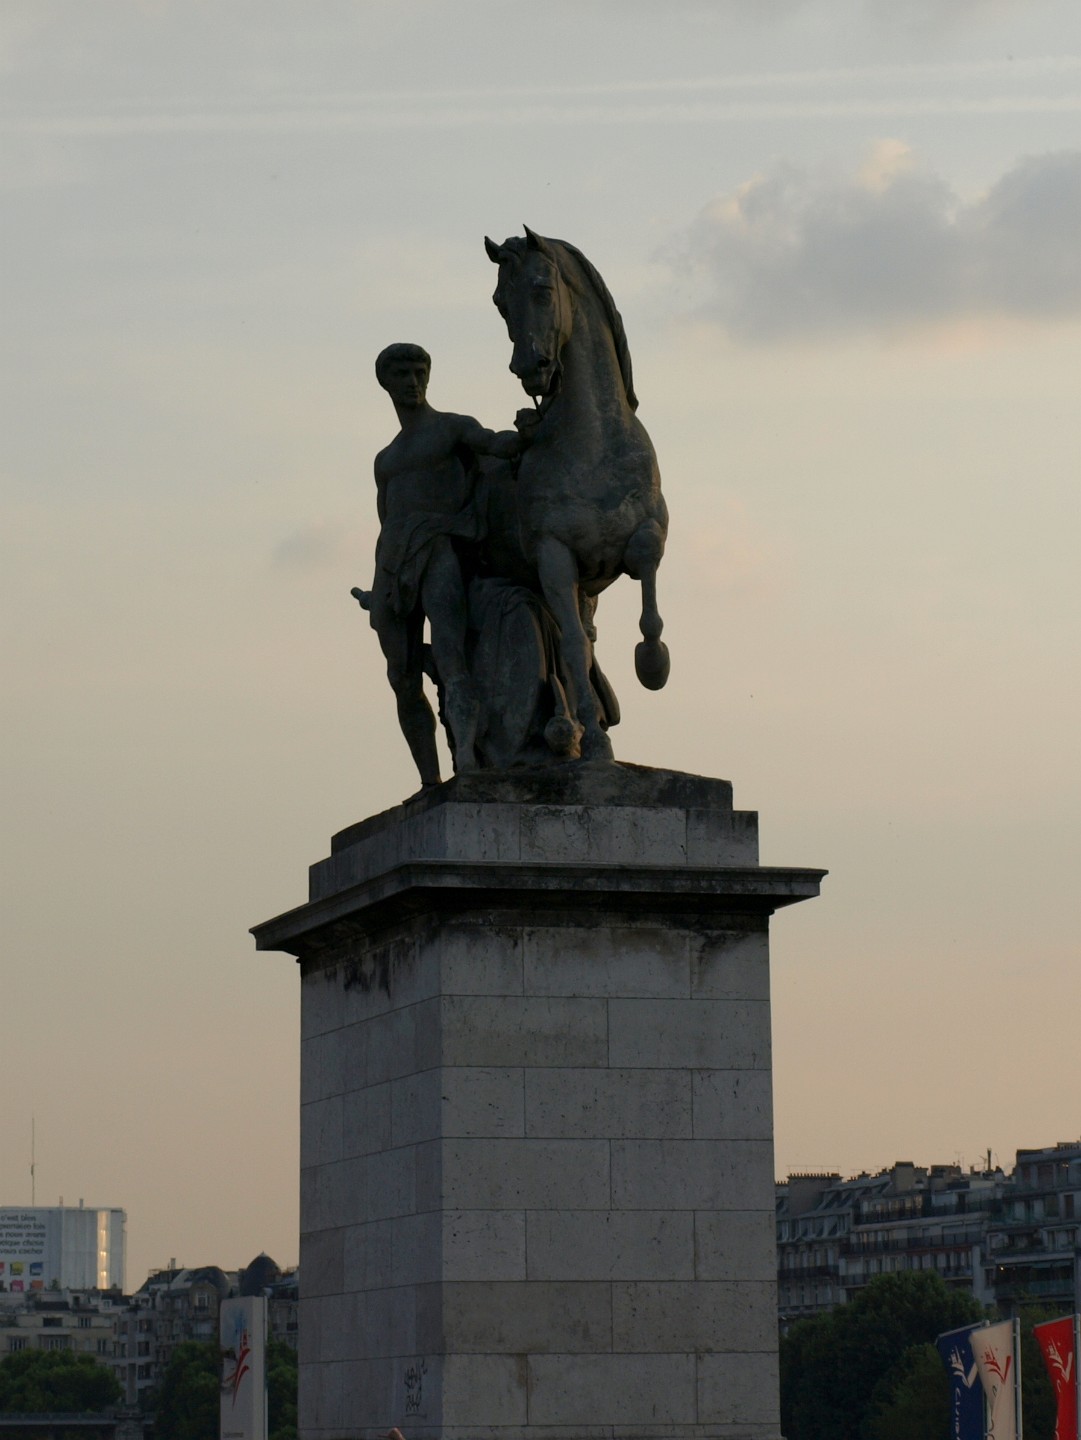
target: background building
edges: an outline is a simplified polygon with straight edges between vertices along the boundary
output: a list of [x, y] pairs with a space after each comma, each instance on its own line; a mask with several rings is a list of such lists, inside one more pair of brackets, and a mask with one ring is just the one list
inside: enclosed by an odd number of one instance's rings
[[1081, 1311], [1081, 1141], [1037, 1149], [1018, 1150], [1015, 1169], [998, 1218], [988, 1233], [985, 1260], [987, 1280], [1003, 1313], [1030, 1301]]
[[265, 1295], [268, 1299], [269, 1335], [297, 1349], [297, 1271], [284, 1272], [268, 1255], [260, 1254], [246, 1268], [227, 1272], [216, 1266], [177, 1267], [174, 1259], [166, 1269], [152, 1272], [136, 1293], [122, 1300], [117, 1315], [116, 1367], [128, 1404], [138, 1404], [160, 1381], [177, 1346], [187, 1341], [217, 1341], [219, 1309], [223, 1300], [239, 1295]]
[[77, 1207], [32, 1207], [0, 1209], [0, 1292], [18, 1294], [51, 1289], [124, 1290], [126, 1214], [122, 1209], [85, 1207], [81, 1199]]
[[[153, 1271], [135, 1293], [126, 1297], [118, 1287], [106, 1289], [95, 1286], [80, 1288], [46, 1284], [44, 1274], [31, 1277], [40, 1283], [31, 1290], [28, 1271], [14, 1277], [26, 1281], [25, 1289], [11, 1288], [10, 1271], [4, 1272], [8, 1287], [0, 1290], [0, 1360], [26, 1350], [65, 1351], [89, 1355], [116, 1374], [127, 1406], [144, 1407], [179, 1344], [189, 1340], [217, 1343], [219, 1308], [224, 1299], [239, 1295], [267, 1296], [269, 1336], [296, 1350], [298, 1341], [298, 1270], [284, 1271], [264, 1252], [243, 1269], [226, 1272], [216, 1266], [178, 1267], [174, 1259], [166, 1270]], [[23, 1230], [37, 1211], [2, 1212], [18, 1215]], [[84, 1212], [87, 1216], [101, 1213], [123, 1217], [123, 1212]], [[23, 1259], [18, 1264], [42, 1263]]]
[[122, 1384], [124, 1379], [119, 1338], [119, 1318], [124, 1299], [118, 1293], [82, 1292], [50, 1289], [23, 1294], [7, 1292], [0, 1297], [0, 1361], [24, 1351], [62, 1351], [89, 1356], [114, 1372]]
[[777, 1186], [776, 1229], [778, 1264], [778, 1306], [781, 1326], [847, 1301], [876, 1276], [901, 1271], [934, 1270], [947, 1284], [970, 1291], [978, 1300], [1008, 1316], [1031, 1302], [1081, 1310], [1081, 1144], [1081, 1140], [1035, 1150], [1019, 1150], [1010, 1176], [997, 1167], [919, 1166], [903, 1161], [874, 1174], [843, 1180], [835, 1173], [793, 1175]]

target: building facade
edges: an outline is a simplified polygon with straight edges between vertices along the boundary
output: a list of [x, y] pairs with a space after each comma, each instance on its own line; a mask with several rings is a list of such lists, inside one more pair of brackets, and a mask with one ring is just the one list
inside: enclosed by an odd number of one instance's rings
[[174, 1266], [152, 1273], [136, 1293], [125, 1299], [117, 1317], [117, 1367], [127, 1405], [139, 1404], [160, 1381], [178, 1345], [191, 1341], [217, 1343], [220, 1305], [225, 1299], [240, 1295], [265, 1295], [268, 1299], [268, 1337], [297, 1348], [297, 1271], [283, 1272], [267, 1255], [260, 1255], [245, 1268], [228, 1272], [214, 1266], [191, 1268]]
[[778, 1305], [781, 1327], [850, 1300], [878, 1275], [908, 1271], [930, 1271], [1008, 1316], [1030, 1302], [1081, 1310], [1081, 1140], [1038, 1150], [1020, 1150], [1010, 1176], [997, 1167], [963, 1169], [956, 1165], [919, 1166], [902, 1161], [883, 1171], [843, 1180], [835, 1173], [793, 1175], [777, 1186]]
[[6, 1293], [0, 1306], [0, 1360], [25, 1351], [67, 1352], [79, 1355], [88, 1355], [119, 1374], [118, 1318], [124, 1302], [118, 1292], [111, 1294], [50, 1290], [24, 1295]]
[[999, 1306], [1006, 1313], [1024, 1303], [1033, 1302], [1081, 1311], [1081, 1140], [1039, 1149], [1018, 1150], [1013, 1175], [996, 1224], [988, 1232], [985, 1262], [987, 1277]]
[[222, 1300], [242, 1293], [268, 1296], [268, 1336], [297, 1349], [297, 1271], [284, 1272], [268, 1257], [262, 1254], [244, 1270], [226, 1272], [217, 1267], [175, 1267], [153, 1272], [135, 1294], [124, 1296], [119, 1289], [110, 1291], [51, 1288], [0, 1291], [0, 1360], [26, 1350], [63, 1351], [88, 1355], [113, 1370], [121, 1386], [125, 1406], [144, 1408], [179, 1345], [189, 1340], [217, 1344], [219, 1311]]

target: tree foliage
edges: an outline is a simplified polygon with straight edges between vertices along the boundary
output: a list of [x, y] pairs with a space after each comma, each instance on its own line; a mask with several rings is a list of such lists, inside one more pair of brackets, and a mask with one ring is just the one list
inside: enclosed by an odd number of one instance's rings
[[297, 1440], [297, 1391], [298, 1361], [296, 1352], [282, 1342], [270, 1340], [267, 1347], [268, 1420], [269, 1440]]
[[[930, 1375], [925, 1358], [914, 1357], [907, 1369], [901, 1362], [909, 1348], [932, 1344], [937, 1334], [983, 1318], [982, 1306], [968, 1293], [949, 1289], [934, 1272], [906, 1272], [877, 1277], [849, 1303], [794, 1325], [781, 1342], [781, 1395], [782, 1429], [788, 1440], [878, 1440], [869, 1427], [884, 1423], [893, 1402], [917, 1404], [918, 1375]], [[934, 1434], [920, 1428], [909, 1431], [934, 1440]], [[896, 1393], [899, 1387], [907, 1393], [908, 1401]]]
[[165, 1370], [162, 1380], [150, 1403], [154, 1411], [156, 1440], [217, 1440], [219, 1425], [220, 1391], [220, 1350], [215, 1342], [186, 1341], [176, 1347]]
[[946, 1369], [936, 1346], [929, 1344], [918, 1344], [906, 1349], [898, 1362], [879, 1382], [872, 1393], [862, 1431], [867, 1440], [911, 1440], [915, 1437], [925, 1437], [929, 1440], [945, 1440], [950, 1426], [950, 1385]]
[[118, 1403], [122, 1397], [121, 1388], [111, 1369], [99, 1364], [92, 1356], [65, 1351], [44, 1351], [27, 1349], [5, 1357], [0, 1363], [0, 1412], [19, 1414], [51, 1412], [98, 1412]]

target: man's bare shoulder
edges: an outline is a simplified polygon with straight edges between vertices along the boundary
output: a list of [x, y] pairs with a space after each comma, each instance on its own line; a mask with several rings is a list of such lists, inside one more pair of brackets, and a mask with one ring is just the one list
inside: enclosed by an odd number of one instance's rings
[[393, 468], [393, 458], [398, 438], [396, 438], [376, 454], [373, 464], [375, 478], [378, 480], [384, 477], [388, 470]]
[[428, 422], [432, 429], [445, 436], [449, 444], [457, 444], [471, 434], [477, 433], [482, 428], [477, 420], [467, 415], [461, 415], [454, 412], [446, 412], [430, 410]]

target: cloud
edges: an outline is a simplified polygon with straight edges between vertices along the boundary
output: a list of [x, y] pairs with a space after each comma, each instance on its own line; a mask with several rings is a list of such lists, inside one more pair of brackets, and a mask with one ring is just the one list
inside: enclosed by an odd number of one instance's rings
[[905, 144], [889, 139], [879, 143], [854, 177], [820, 177], [786, 163], [714, 200], [666, 250], [664, 257], [691, 291], [691, 310], [740, 338], [763, 341], [837, 334], [889, 332], [969, 318], [997, 316], [1047, 320], [1081, 315], [1081, 150], [1024, 158], [979, 199], [965, 201], [944, 180], [921, 168]]
[[80, 107], [78, 93], [59, 100], [52, 92], [8, 101], [0, 112], [0, 132], [24, 140], [28, 137], [98, 139], [161, 134], [376, 134], [464, 129], [647, 125], [699, 126], [821, 118], [879, 118], [903, 116], [1076, 113], [1081, 107], [1076, 85], [1081, 55], [1054, 54], [1002, 59], [923, 61], [604, 80], [546, 79], [543, 83], [447, 85], [435, 84], [382, 89], [377, 82], [336, 89], [324, 81], [312, 88], [296, 84], [290, 70], [280, 75], [271, 67], [258, 84], [212, 83], [195, 92], [177, 80], [150, 94], [118, 86], [117, 93]]

